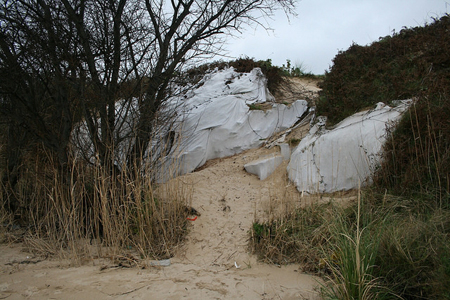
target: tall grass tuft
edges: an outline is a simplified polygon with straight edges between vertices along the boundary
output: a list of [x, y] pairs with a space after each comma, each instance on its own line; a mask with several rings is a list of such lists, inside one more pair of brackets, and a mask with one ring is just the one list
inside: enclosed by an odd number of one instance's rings
[[359, 192], [358, 197], [356, 220], [356, 225], [348, 222], [339, 211], [336, 211], [335, 218], [330, 229], [331, 237], [329, 247], [324, 251], [324, 255], [331, 253], [330, 257], [325, 259], [324, 261], [331, 274], [327, 276], [329, 282], [322, 289], [322, 296], [326, 299], [358, 300], [373, 299], [380, 299], [381, 292], [378, 278], [374, 276], [376, 266], [375, 265], [380, 239], [381, 232], [383, 228], [382, 224], [369, 223], [361, 227], [361, 197]]

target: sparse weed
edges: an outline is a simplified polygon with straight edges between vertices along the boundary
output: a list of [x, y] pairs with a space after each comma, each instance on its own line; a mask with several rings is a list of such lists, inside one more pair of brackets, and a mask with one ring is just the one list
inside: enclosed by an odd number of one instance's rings
[[324, 204], [322, 205], [314, 205], [292, 211], [287, 213], [281, 217], [264, 222], [255, 222], [253, 225], [251, 244], [251, 249], [255, 253], [264, 261], [278, 264], [301, 263], [304, 271], [311, 272], [319, 272], [318, 263], [322, 256], [320, 250], [322, 244], [330, 237], [330, 233], [327, 227], [328, 223], [324, 220], [325, 216], [331, 215], [332, 204]]
[[255, 103], [252, 103], [247, 105], [248, 106], [250, 110], [263, 110], [262, 106], [259, 104]]

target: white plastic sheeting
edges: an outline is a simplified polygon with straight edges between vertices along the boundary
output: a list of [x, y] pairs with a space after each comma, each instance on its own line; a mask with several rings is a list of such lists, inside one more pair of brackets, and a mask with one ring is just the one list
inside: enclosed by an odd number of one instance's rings
[[[115, 138], [119, 141], [115, 145], [116, 150], [114, 154], [115, 162], [116, 166], [120, 168], [125, 163], [126, 155], [129, 152], [132, 145], [133, 137], [132, 129], [137, 125], [138, 115], [137, 99], [135, 97], [132, 101], [120, 100], [115, 103], [115, 114], [117, 117], [114, 124], [115, 130]], [[87, 123], [84, 121], [75, 125], [72, 134], [72, 142], [75, 147], [77, 154], [84, 159], [88, 160], [93, 164], [97, 162], [98, 157], [97, 157], [91, 140]], [[101, 121], [100, 117], [97, 121], [99, 128], [98, 134], [101, 135]]]
[[[144, 159], [159, 170], [158, 181], [164, 181], [174, 176], [191, 172], [204, 164], [207, 160], [234, 155], [248, 149], [259, 147], [264, 141], [275, 133], [286, 129], [295, 124], [298, 120], [308, 109], [307, 101], [299, 100], [289, 106], [273, 103], [274, 99], [267, 89], [267, 80], [258, 67], [248, 73], [237, 73], [232, 67], [219, 71], [214, 71], [208, 74], [195, 86], [181, 87], [173, 86], [174, 90], [178, 90], [178, 95], [167, 100], [160, 109], [159, 115], [164, 122], [155, 122], [153, 139]], [[124, 101], [116, 101], [116, 109], [117, 119], [115, 124], [120, 142], [115, 145], [117, 150], [115, 154], [116, 166], [122, 166], [133, 142], [133, 129], [139, 116], [137, 98], [130, 102]], [[76, 128], [73, 135], [73, 140], [79, 154], [95, 162], [94, 148], [90, 140], [86, 123], [82, 121]], [[250, 110], [248, 104], [272, 102], [272, 109], [266, 111], [260, 110]]]
[[244, 165], [245, 170], [250, 173], [258, 176], [260, 180], [264, 180], [272, 174], [278, 166], [282, 163], [284, 157], [280, 155], [276, 155], [278, 156], [274, 156], [265, 158], [259, 160], [253, 161]]
[[290, 180], [294, 182], [299, 192], [318, 193], [324, 193], [357, 188], [359, 184], [363, 185], [371, 181], [372, 172], [379, 162], [382, 146], [385, 141], [386, 128], [398, 120], [403, 112], [408, 109], [411, 100], [400, 101], [398, 106], [392, 108], [380, 102], [374, 110], [358, 113], [345, 119], [332, 130], [324, 130], [325, 119], [321, 119], [311, 128], [310, 132], [299, 144], [291, 155], [291, 160], [287, 168]]
[[307, 101], [299, 100], [288, 106], [281, 104], [273, 104], [272, 109], [266, 111], [260, 110], [250, 110], [248, 104], [272, 101], [273, 97], [267, 90], [266, 79], [258, 67], [249, 73], [239, 74], [230, 68], [210, 74], [203, 81], [201, 87], [185, 95], [171, 100], [175, 103], [173, 107], [178, 107], [177, 120], [172, 130], [175, 134], [173, 145], [162, 167], [164, 176], [169, 175], [188, 173], [203, 165], [207, 160], [234, 155], [248, 149], [259, 147], [264, 141], [275, 133], [286, 129], [295, 124], [308, 109]]

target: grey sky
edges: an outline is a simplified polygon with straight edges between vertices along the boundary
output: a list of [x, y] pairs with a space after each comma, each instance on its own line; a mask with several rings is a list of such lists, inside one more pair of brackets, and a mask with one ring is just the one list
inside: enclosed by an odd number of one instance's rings
[[248, 28], [240, 38], [230, 40], [226, 46], [229, 56], [234, 57], [246, 56], [261, 60], [272, 59], [273, 63], [280, 66], [286, 63], [286, 59], [290, 59], [293, 65], [302, 65], [306, 71], [321, 74], [331, 66], [333, 57], [337, 54], [338, 50], [346, 50], [354, 42], [361, 45], [365, 45], [377, 40], [381, 36], [390, 35], [394, 29], [398, 32], [404, 27], [421, 26], [430, 21], [432, 17], [439, 17], [450, 11], [450, 0], [303, 0], [297, 2], [297, 17], [290, 17], [290, 23], [282, 11], [278, 12], [273, 19], [268, 21], [273, 31], [268, 32], [261, 28], [254, 29]]

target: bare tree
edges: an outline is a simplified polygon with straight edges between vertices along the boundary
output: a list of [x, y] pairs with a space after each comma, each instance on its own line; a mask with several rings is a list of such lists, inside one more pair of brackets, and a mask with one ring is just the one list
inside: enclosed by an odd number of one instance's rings
[[294, 1], [277, 1], [251, 0], [235, 1], [231, 0], [219, 1], [208, 0], [198, 1], [191, 0], [185, 1], [167, 1], [145, 0], [146, 7], [151, 23], [151, 31], [154, 35], [148, 49], [152, 54], [148, 70], [149, 84], [146, 90], [145, 97], [139, 107], [140, 118], [137, 127], [135, 144], [128, 158], [129, 165], [139, 165], [143, 153], [148, 146], [152, 129], [152, 121], [159, 108], [166, 97], [167, 87], [175, 71], [180, 69], [184, 63], [196, 58], [208, 57], [221, 52], [221, 48], [227, 36], [242, 29], [243, 25], [259, 23], [259, 17], [271, 15], [276, 8], [282, 8], [289, 12], [293, 7]]
[[[113, 171], [118, 147], [126, 138], [120, 130], [123, 126], [124, 115], [134, 113], [131, 146], [119, 148], [126, 149], [126, 161], [129, 168], [140, 167], [143, 154], [149, 146], [155, 117], [162, 104], [167, 99], [171, 80], [189, 62], [211, 56], [220, 52], [223, 43], [228, 35], [239, 32], [245, 24], [259, 24], [259, 18], [271, 15], [275, 9], [281, 8], [289, 12], [294, 6], [294, 0], [170, 0], [17, 0], [4, 2], [1, 6], [0, 17], [1, 26], [0, 39], [0, 67], [5, 80], [0, 84], [2, 101], [19, 111], [15, 116], [25, 129], [59, 155], [61, 165], [66, 164], [68, 159], [68, 146], [75, 122], [85, 122], [93, 148], [103, 166]], [[120, 99], [123, 110], [119, 119], [116, 102]]]
[[54, 6], [52, 11], [44, 1], [38, 1], [34, 4], [24, 1], [16, 1], [11, 3], [6, 2], [1, 12], [2, 26], [0, 34], [0, 67], [2, 71], [1, 92], [6, 117], [12, 120], [29, 132], [49, 149], [57, 153], [61, 164], [66, 164], [68, 159], [66, 149], [69, 142], [70, 133], [72, 129], [75, 81], [77, 76], [73, 63], [76, 58], [76, 42], [73, 30], [67, 26], [53, 26], [53, 20], [61, 18], [64, 13], [60, 7]]
[[[37, 145], [42, 145], [51, 153], [55, 155], [61, 174], [65, 173], [69, 159], [69, 145], [72, 128], [77, 117], [76, 112], [78, 104], [77, 97], [79, 90], [79, 73], [78, 66], [80, 62], [78, 42], [74, 28], [62, 20], [67, 20], [64, 8], [55, 1], [4, 1], [0, 6], [0, 112], [5, 129], [5, 133], [2, 137], [5, 147], [5, 169], [2, 178], [2, 183], [12, 189], [19, 179], [19, 169], [22, 164], [24, 153], [36, 150]], [[18, 204], [10, 202], [10, 208], [14, 210]]]

